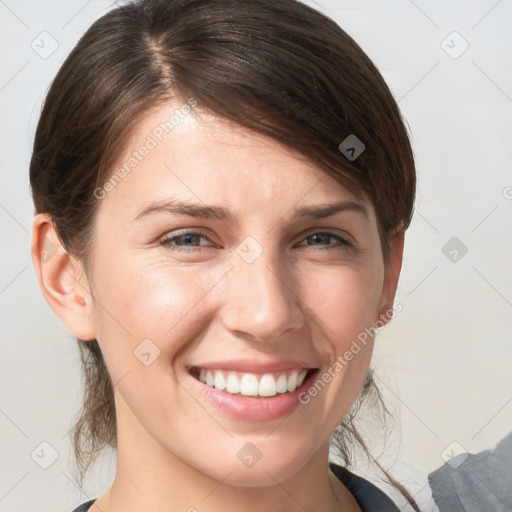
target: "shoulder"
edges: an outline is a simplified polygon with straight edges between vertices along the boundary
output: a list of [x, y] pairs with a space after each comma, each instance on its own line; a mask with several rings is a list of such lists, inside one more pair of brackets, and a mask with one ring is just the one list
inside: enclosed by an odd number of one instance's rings
[[428, 475], [428, 480], [435, 503], [441, 512], [460, 512], [466, 510], [477, 510], [508, 511], [512, 510], [512, 475], [510, 470], [512, 458], [512, 432], [502, 439], [493, 450], [487, 450], [477, 453], [462, 452], [448, 460], [439, 468]]
[[95, 499], [93, 499], [89, 501], [82, 504], [73, 510], [72, 512], [84, 512], [88, 511], [92, 504], [94, 503]]
[[329, 461], [329, 467], [335, 475], [346, 487], [350, 491], [357, 501], [363, 512], [400, 512], [395, 503], [381, 490], [376, 486], [367, 480], [350, 472], [350, 471], [343, 467]]

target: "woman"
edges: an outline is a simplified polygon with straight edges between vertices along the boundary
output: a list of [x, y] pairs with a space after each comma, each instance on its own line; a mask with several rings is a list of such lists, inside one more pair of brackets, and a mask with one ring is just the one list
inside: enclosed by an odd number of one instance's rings
[[[331, 434], [348, 467], [351, 443], [361, 439], [351, 423], [358, 405], [374, 386], [369, 368], [376, 328], [390, 321], [401, 264], [405, 231], [411, 220], [415, 188], [414, 159], [400, 112], [380, 74], [358, 45], [329, 18], [294, 0], [157, 0], [134, 2], [112, 10], [92, 25], [65, 61], [50, 88], [36, 132], [30, 174], [36, 213], [33, 225], [34, 264], [45, 299], [79, 341], [85, 378], [84, 406], [74, 431], [74, 445], [81, 477], [100, 450], [109, 445], [118, 449], [115, 481], [103, 495], [80, 506], [76, 511], [136, 511], [399, 510], [392, 500], [370, 482], [328, 461]], [[388, 475], [414, 508], [418, 508], [405, 489]]]

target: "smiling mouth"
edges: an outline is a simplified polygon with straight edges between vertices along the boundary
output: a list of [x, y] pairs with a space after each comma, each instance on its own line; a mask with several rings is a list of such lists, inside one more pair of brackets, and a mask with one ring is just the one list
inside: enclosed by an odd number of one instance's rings
[[260, 374], [217, 369], [207, 369], [193, 366], [190, 370], [190, 374], [199, 381], [219, 391], [223, 391], [233, 395], [256, 397], [271, 397], [292, 392], [298, 388], [318, 370], [315, 368], [299, 368], [277, 372]]

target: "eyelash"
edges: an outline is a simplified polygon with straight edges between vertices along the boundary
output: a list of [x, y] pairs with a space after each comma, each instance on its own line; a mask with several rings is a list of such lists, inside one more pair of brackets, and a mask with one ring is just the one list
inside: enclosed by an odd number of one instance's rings
[[[199, 236], [211, 241], [209, 237], [203, 233], [199, 232], [190, 231], [181, 233], [178, 235], [174, 235], [171, 237], [165, 237], [159, 241], [159, 245], [163, 246], [171, 250], [176, 250], [187, 253], [195, 252], [201, 250], [201, 246], [187, 249], [172, 243], [177, 239], [187, 236]], [[313, 233], [301, 240], [303, 241], [315, 235], [326, 235], [336, 239], [342, 244], [338, 245], [331, 245], [322, 249], [326, 251], [346, 248], [353, 249], [354, 245], [346, 239], [340, 236], [330, 232], [321, 232], [323, 231]], [[208, 250], [215, 248], [203, 246], [202, 247]]]

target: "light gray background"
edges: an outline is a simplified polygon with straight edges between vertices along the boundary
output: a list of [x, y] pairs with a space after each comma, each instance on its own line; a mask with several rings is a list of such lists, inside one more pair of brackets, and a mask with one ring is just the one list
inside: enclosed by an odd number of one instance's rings
[[[493, 448], [512, 428], [512, 391], [511, 352], [512, 326], [512, 129], [511, 0], [448, 1], [438, 0], [319, 0], [320, 9], [336, 19], [373, 59], [391, 88], [410, 127], [417, 162], [419, 182], [415, 217], [407, 236], [404, 265], [396, 298], [404, 308], [379, 335], [374, 360], [378, 373], [378, 382], [396, 419], [386, 447], [369, 430], [369, 441], [380, 461], [412, 491], [424, 511], [434, 510], [426, 475], [461, 451], [476, 452]], [[70, 448], [67, 432], [81, 402], [80, 372], [76, 342], [43, 299], [33, 270], [30, 255], [30, 234], [33, 211], [28, 184], [28, 167], [33, 136], [43, 97], [54, 75], [81, 34], [114, 3], [100, 0], [77, 1], [0, 0], [0, 37], [2, 62], [0, 70], [0, 219], [1, 247], [0, 255], [1, 375], [0, 414], [1, 446], [0, 511], [69, 511], [76, 505], [103, 492], [112, 480], [116, 457], [104, 457], [81, 491], [72, 480]], [[40, 442], [49, 442], [59, 456], [46, 470], [36, 463], [51, 462], [51, 450]], [[378, 476], [362, 462], [359, 470], [378, 484]], [[385, 487], [406, 511], [402, 500]], [[455, 236], [455, 245], [443, 248]]]

